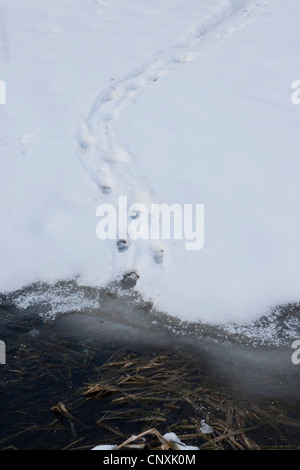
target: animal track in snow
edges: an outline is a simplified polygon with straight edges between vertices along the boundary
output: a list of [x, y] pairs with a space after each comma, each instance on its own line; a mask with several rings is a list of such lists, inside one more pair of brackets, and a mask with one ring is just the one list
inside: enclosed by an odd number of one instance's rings
[[122, 253], [126, 251], [127, 251], [131, 244], [129, 239], [119, 239], [117, 243], [118, 250], [121, 254]]
[[164, 250], [161, 248], [152, 248], [151, 253], [152, 251], [153, 260], [154, 258], [155, 263], [160, 264], [164, 263], [163, 262], [164, 254]]
[[[119, 195], [127, 195], [132, 202], [139, 203], [140, 196], [149, 201], [151, 200], [151, 192], [134, 172], [132, 157], [120, 143], [115, 134], [113, 125], [119, 118], [123, 109], [135, 99], [141, 91], [155, 85], [160, 79], [168, 74], [175, 68], [202, 56], [213, 47], [240, 30], [277, 0], [222, 0], [219, 5], [206, 19], [195, 24], [184, 36], [180, 41], [160, 51], [146, 62], [137, 67], [119, 80], [114, 80], [109, 87], [100, 93], [81, 123], [79, 133], [80, 159], [84, 167], [91, 178], [105, 197], [106, 201], [113, 203]], [[132, 252], [135, 247], [135, 241], [118, 240], [117, 247], [119, 253]], [[155, 264], [163, 264], [164, 250], [153, 250], [148, 240], [148, 248]], [[95, 0], [102, 5], [106, 2]]]

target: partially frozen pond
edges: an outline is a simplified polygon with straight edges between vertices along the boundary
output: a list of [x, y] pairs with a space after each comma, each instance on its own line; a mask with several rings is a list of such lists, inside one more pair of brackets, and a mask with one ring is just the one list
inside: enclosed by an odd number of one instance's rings
[[[102, 442], [111, 445], [119, 444], [132, 434], [138, 434], [153, 426], [163, 433], [175, 431], [188, 445], [211, 446], [201, 431], [204, 423], [212, 427], [217, 443], [213, 447], [228, 448], [228, 441], [216, 439], [226, 428], [243, 434], [246, 428], [252, 430], [241, 444], [234, 442], [230, 446], [298, 446], [299, 440], [297, 425], [300, 415], [300, 405], [298, 397], [299, 368], [291, 362], [292, 352], [289, 333], [278, 313], [273, 326], [279, 336], [267, 339], [266, 335], [254, 336], [255, 328], [234, 328], [199, 324], [186, 324], [158, 312], [134, 294], [134, 275], [129, 275], [118, 284], [101, 291], [77, 286], [75, 282], [59, 283], [54, 286], [35, 285], [1, 298], [0, 317], [0, 337], [6, 344], [6, 365], [1, 364], [1, 419], [0, 448], [51, 449], [82, 445], [89, 448]], [[98, 392], [85, 399], [87, 389], [93, 390], [94, 383]], [[288, 315], [297, 317], [297, 308]]]
[[300, 338], [299, 309], [296, 305], [274, 310], [267, 316], [247, 324], [236, 324], [214, 325], [195, 323], [185, 323], [155, 310], [151, 304], [143, 301], [134, 291], [135, 279], [133, 273], [118, 283], [101, 290], [79, 286], [74, 281], [58, 283], [53, 286], [43, 284], [35, 285], [1, 298], [4, 312], [9, 312], [9, 321], [5, 316], [0, 316], [0, 338], [7, 343], [8, 363], [10, 359], [10, 338], [14, 330], [14, 323], [26, 318], [25, 324], [29, 334], [35, 335], [35, 323], [39, 322], [42, 329], [51, 327], [52, 334], [57, 338], [66, 337], [72, 342], [83, 344], [92, 342], [100, 348], [130, 348], [143, 351], [143, 349], [160, 351], [166, 349], [192, 352], [196, 356], [205, 354], [208, 369], [223, 383], [231, 386], [234, 390], [270, 396], [298, 396], [299, 366], [292, 363], [292, 343]]

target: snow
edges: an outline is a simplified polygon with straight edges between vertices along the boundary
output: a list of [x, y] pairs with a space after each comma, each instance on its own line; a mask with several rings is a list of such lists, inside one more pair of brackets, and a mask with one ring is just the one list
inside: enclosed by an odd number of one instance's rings
[[118, 446], [114, 445], [98, 445], [91, 449], [92, 450], [113, 450]]
[[79, 288], [73, 283], [58, 283], [57, 285], [49, 287], [42, 284], [34, 285], [27, 289], [20, 292], [18, 291], [12, 295], [12, 300], [17, 308], [26, 309], [31, 308], [36, 309], [43, 318], [48, 319], [55, 319], [58, 314], [66, 313], [72, 311], [82, 311], [88, 309], [99, 309], [100, 305], [98, 292], [86, 292], [83, 288]]
[[[61, 0], [41, 1], [1, 0], [0, 79], [6, 84], [6, 105], [0, 104], [0, 211], [2, 219], [0, 238], [0, 291], [12, 291], [33, 283], [75, 279], [82, 285], [103, 286], [127, 272], [138, 272], [136, 289], [158, 309], [184, 320], [218, 323], [246, 322], [266, 314], [273, 305], [300, 301], [300, 292], [298, 203], [300, 199], [298, 143], [300, 107], [292, 103], [293, 84], [298, 78], [300, 37], [298, 25], [300, 6], [298, 1], [232, 0], [165, 0], [127, 1]], [[134, 240], [127, 251], [118, 251], [115, 241], [96, 239], [96, 209], [100, 203], [116, 204], [120, 196], [127, 196], [129, 203], [205, 204], [205, 243], [202, 251], [185, 251], [185, 240]], [[78, 303], [86, 302], [79, 294]]]
[[171, 432], [172, 433], [167, 433], [163, 435], [163, 436], [166, 440], [175, 444], [177, 450], [199, 450], [199, 448], [195, 446], [189, 446], [183, 443], [178, 437], [175, 433]]
[[[167, 433], [163, 435], [163, 438], [172, 443], [175, 444], [177, 450], [199, 450], [199, 448], [195, 446], [189, 446], [184, 443], [180, 440], [176, 434], [171, 432], [172, 433]], [[116, 445], [98, 445], [91, 449], [92, 450], [113, 450], [118, 446]], [[132, 436], [133, 440], [135, 440], [136, 436]]]

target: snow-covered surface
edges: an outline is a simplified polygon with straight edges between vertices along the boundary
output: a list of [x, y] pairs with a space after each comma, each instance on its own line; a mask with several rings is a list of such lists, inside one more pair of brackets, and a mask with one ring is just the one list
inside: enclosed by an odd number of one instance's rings
[[118, 446], [114, 445], [98, 445], [91, 449], [92, 450], [113, 450]]
[[[300, 199], [298, 142], [300, 119], [300, 107], [291, 103], [291, 83], [299, 78], [300, 35], [299, 31], [300, 3], [296, 0], [188, 0], [128, 0], [50, 0], [1, 0], [0, 77], [6, 84], [6, 105], [0, 105], [0, 210], [2, 222], [0, 236], [0, 291], [12, 291], [34, 282], [53, 282], [64, 279], [75, 279], [85, 285], [102, 286], [129, 271], [140, 274], [136, 289], [159, 309], [185, 320], [212, 322], [241, 322], [264, 315], [272, 305], [300, 301], [300, 244], [299, 203]], [[114, 241], [99, 241], [96, 236], [96, 208], [101, 203], [117, 203], [119, 195], [127, 196], [130, 203], [205, 203], [205, 246], [200, 252], [184, 251], [184, 240], [166, 241], [162, 244], [144, 240], [135, 240], [127, 251], [120, 254]], [[154, 262], [163, 248], [163, 263]]]
[[73, 283], [59, 283], [53, 286], [49, 286], [41, 284], [30, 286], [30, 288], [15, 292], [12, 296], [12, 300], [15, 306], [20, 309], [25, 309], [32, 308], [39, 312], [42, 317], [55, 319], [58, 314], [67, 313], [71, 311], [81, 311], [87, 309], [96, 309], [100, 307], [99, 292], [94, 290], [86, 292], [85, 289], [80, 288]]

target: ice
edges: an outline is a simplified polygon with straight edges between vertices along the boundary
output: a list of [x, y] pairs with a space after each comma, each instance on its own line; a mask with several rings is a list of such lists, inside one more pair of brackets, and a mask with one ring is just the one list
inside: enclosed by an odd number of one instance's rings
[[118, 446], [114, 445], [98, 445], [91, 449], [92, 450], [113, 450]]
[[214, 432], [212, 431], [214, 431], [212, 427], [205, 422], [205, 420], [202, 420], [201, 423], [200, 431], [204, 434], [210, 434]]
[[[300, 119], [300, 107], [292, 102], [293, 85], [299, 78], [298, 54], [300, 43], [298, 20], [300, 12], [299, 2], [251, 0], [234, 1], [166, 0], [131, 1], [53, 0], [49, 3], [32, 0], [2, 0], [0, 47], [0, 79], [6, 84], [6, 104], [0, 104], [0, 207], [2, 222], [0, 237], [0, 292], [17, 290], [36, 282], [52, 283], [75, 279], [82, 285], [102, 287], [129, 272], [137, 272], [136, 290], [157, 309], [184, 320], [218, 323], [249, 322], [267, 314], [272, 306], [300, 301], [299, 245], [300, 227], [298, 218], [300, 194], [298, 179], [300, 166], [297, 147]], [[127, 196], [129, 203], [205, 204], [205, 245], [197, 252], [185, 251], [184, 240], [135, 240], [127, 245], [96, 238], [96, 209], [100, 203], [117, 204], [119, 196]]]
[[166, 440], [175, 444], [177, 450], [199, 450], [199, 448], [195, 446], [189, 446], [185, 444], [180, 440], [176, 434], [171, 432], [172, 433], [167, 433], [162, 436], [166, 439]]

